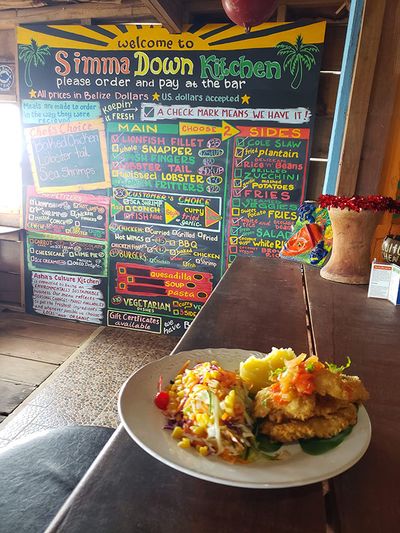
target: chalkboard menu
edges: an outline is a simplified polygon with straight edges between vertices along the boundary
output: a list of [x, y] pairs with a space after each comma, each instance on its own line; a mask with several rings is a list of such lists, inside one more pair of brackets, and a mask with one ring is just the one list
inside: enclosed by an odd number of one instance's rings
[[238, 255], [276, 257], [290, 232], [298, 205], [304, 198], [309, 162], [325, 22], [267, 23], [247, 34], [233, 24], [192, 25], [176, 36], [154, 25], [50, 26], [18, 27], [19, 84], [26, 145], [24, 172], [25, 196], [27, 307], [30, 312], [162, 334], [182, 335], [204, 304], [225, 271]]
[[108, 228], [109, 198], [105, 197], [86, 194], [63, 193], [48, 195], [36, 193], [34, 187], [27, 187], [26, 194], [25, 228], [30, 231], [70, 236], [81, 238], [107, 240]]
[[101, 120], [64, 123], [26, 128], [27, 143], [36, 190], [40, 192], [74, 191], [101, 188], [106, 188], [110, 186], [109, 174], [106, 151], [104, 127]]

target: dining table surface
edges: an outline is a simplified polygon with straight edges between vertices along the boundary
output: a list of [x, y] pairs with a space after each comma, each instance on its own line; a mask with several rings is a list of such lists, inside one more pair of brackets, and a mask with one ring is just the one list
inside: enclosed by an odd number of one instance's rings
[[255, 489], [225, 485], [199, 479], [170, 467], [147, 453], [130, 437], [122, 424], [118, 428], [47, 529], [47, 533], [54, 532], [78, 533], [83, 532], [145, 532], [230, 533], [234, 532], [301, 533], [393, 533], [400, 530], [400, 314], [400, 308], [386, 300], [367, 298], [367, 286], [336, 283], [322, 279], [317, 268], [277, 259], [239, 257], [235, 260], [172, 353], [207, 348], [236, 348], [267, 353], [274, 347], [292, 347], [296, 353], [306, 352], [341, 365], [347, 356], [351, 357], [351, 373], [361, 377], [371, 396], [365, 405], [371, 422], [372, 434], [368, 449], [359, 461], [346, 471], [328, 480], [297, 487]]

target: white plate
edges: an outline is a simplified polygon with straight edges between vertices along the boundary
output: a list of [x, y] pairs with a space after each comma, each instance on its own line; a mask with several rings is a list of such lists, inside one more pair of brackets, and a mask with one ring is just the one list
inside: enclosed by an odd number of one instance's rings
[[145, 366], [131, 376], [121, 389], [119, 400], [119, 411], [122, 422], [129, 435], [146, 451], [155, 458], [175, 469], [198, 478], [226, 485], [251, 488], [277, 488], [307, 485], [333, 477], [347, 470], [361, 458], [367, 449], [370, 441], [371, 429], [369, 418], [365, 409], [361, 407], [358, 414], [358, 422], [352, 431], [339, 446], [321, 455], [314, 456], [304, 453], [298, 444], [284, 445], [279, 451], [285, 450], [284, 458], [273, 462], [262, 458], [252, 463], [232, 465], [214, 456], [202, 457], [195, 450], [179, 448], [168, 430], [163, 429], [166, 420], [162, 412], [155, 405], [153, 400], [156, 393], [159, 376], [162, 375], [165, 385], [174, 377], [187, 359], [194, 363], [215, 360], [228, 370], [238, 370], [240, 361], [245, 360], [250, 354], [264, 355], [237, 349], [209, 349], [184, 352], [158, 360]]

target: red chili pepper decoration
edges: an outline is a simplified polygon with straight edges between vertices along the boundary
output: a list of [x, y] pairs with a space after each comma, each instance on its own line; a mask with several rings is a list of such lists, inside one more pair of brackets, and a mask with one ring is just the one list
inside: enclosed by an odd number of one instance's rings
[[154, 402], [157, 407], [162, 410], [166, 410], [168, 406], [169, 400], [169, 395], [167, 391], [163, 391], [162, 388], [162, 376], [159, 377], [158, 386], [158, 391], [154, 399]]

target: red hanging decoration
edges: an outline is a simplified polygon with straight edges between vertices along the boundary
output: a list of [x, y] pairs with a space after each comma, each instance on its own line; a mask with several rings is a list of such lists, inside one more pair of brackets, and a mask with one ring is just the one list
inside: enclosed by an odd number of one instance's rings
[[400, 213], [400, 202], [395, 200], [392, 198], [379, 195], [374, 195], [360, 196], [356, 195], [351, 197], [330, 195], [321, 195], [318, 200], [321, 207], [347, 209], [359, 212], [362, 210], [385, 211], [393, 212], [397, 214]]
[[280, 0], [222, 0], [222, 5], [228, 17], [236, 24], [245, 27], [247, 33], [250, 31], [251, 27], [256, 26], [266, 21], [270, 18], [277, 8]]

